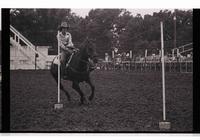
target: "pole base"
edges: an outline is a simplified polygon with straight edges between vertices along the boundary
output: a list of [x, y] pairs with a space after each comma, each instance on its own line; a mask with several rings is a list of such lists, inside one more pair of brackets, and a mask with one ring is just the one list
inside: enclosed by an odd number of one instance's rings
[[171, 129], [171, 123], [166, 121], [161, 121], [163, 122], [159, 122], [159, 128], [162, 130], [167, 130]]
[[63, 108], [63, 104], [58, 104], [60, 103], [54, 105], [54, 109], [62, 109]]

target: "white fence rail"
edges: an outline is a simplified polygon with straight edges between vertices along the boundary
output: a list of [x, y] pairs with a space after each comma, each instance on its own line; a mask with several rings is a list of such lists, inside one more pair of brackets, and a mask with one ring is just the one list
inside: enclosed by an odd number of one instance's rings
[[14, 37], [12, 37], [14, 41], [15, 41], [19, 44], [20, 44], [20, 40], [28, 47], [34, 52], [39, 55], [43, 57], [45, 60], [46, 58], [46, 56], [45, 55], [41, 53], [36, 50], [35, 51], [35, 46], [28, 40], [20, 33], [12, 26], [10, 24], [10, 30], [14, 35]]
[[[32, 68], [41, 69], [45, 69], [46, 67], [46, 62], [49, 61], [48, 58], [48, 54], [46, 54], [46, 55], [41, 52], [37, 51], [35, 45], [34, 45], [27, 39], [18, 31], [12, 26], [10, 24], [10, 43], [15, 47], [14, 50], [10, 50], [13, 51], [19, 51], [19, 52], [24, 55], [22, 56], [29, 60], [30, 64], [31, 65], [32, 65]], [[10, 57], [15, 59], [14, 56], [12, 56]], [[21, 67], [22, 68], [24, 68], [25, 65]], [[27, 68], [30, 67], [28, 64], [27, 67]], [[16, 65], [20, 65], [18, 64], [16, 63]], [[13, 61], [16, 62], [16, 60]], [[36, 56], [37, 54], [37, 58]], [[18, 57], [17, 55], [16, 57]]]

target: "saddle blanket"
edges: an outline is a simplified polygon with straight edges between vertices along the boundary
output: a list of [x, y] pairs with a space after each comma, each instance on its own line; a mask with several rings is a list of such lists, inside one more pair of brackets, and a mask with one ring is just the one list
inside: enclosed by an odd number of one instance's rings
[[57, 55], [56, 57], [53, 61], [53, 64], [57, 64], [58, 66], [59, 62], [58, 57]]
[[[58, 56], [56, 56], [53, 61], [53, 64], [57, 64], [58, 66], [59, 63]], [[73, 52], [72, 54], [68, 59], [67, 57], [68, 64], [70, 60], [71, 61], [72, 58], [74, 54]], [[60, 56], [60, 55], [59, 54], [59, 56]]]

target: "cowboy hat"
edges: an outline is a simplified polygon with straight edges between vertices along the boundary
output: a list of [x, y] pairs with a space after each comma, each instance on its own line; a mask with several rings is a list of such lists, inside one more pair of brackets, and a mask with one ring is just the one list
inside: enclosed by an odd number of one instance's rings
[[58, 30], [61, 30], [63, 28], [69, 28], [69, 24], [66, 22], [62, 22], [60, 26], [59, 24]]

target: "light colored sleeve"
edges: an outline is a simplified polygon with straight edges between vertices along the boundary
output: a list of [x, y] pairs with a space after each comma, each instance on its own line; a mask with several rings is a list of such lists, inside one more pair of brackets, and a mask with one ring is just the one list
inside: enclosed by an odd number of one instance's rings
[[57, 36], [58, 46], [65, 50], [68, 49], [63, 43], [60, 38], [60, 34], [58, 30]]
[[73, 47], [74, 45], [72, 41], [72, 37], [70, 33], [69, 34], [69, 40], [68, 45], [69, 47]]

